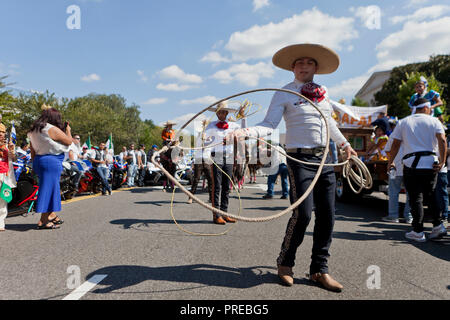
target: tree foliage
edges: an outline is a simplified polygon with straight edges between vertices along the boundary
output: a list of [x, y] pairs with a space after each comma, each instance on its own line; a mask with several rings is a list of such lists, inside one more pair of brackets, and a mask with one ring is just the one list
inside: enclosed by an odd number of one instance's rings
[[352, 99], [351, 105], [354, 106], [358, 106], [365, 107], [369, 106], [369, 103], [362, 99], [357, 97], [356, 97]]
[[[120, 150], [122, 146], [128, 146], [132, 143], [136, 144], [143, 144], [147, 146], [154, 144], [160, 145], [162, 128], [155, 125], [152, 120], [141, 120], [139, 106], [134, 104], [128, 106], [125, 99], [119, 95], [92, 94], [71, 99], [58, 97], [48, 91], [44, 93], [22, 94], [14, 96], [7, 91], [0, 91], [0, 103], [3, 122], [9, 129], [14, 120], [19, 142], [26, 139], [26, 135], [32, 124], [41, 114], [41, 108], [44, 103], [58, 109], [62, 114], [64, 121], [69, 121], [73, 134], [80, 134], [82, 143], [90, 137], [92, 145], [97, 145], [108, 140], [110, 134], [112, 134], [116, 153]], [[4, 79], [0, 77], [0, 89], [5, 86]]]

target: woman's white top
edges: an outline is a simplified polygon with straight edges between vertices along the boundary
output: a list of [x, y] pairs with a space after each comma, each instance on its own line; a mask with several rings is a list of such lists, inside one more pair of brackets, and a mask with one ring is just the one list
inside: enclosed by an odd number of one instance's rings
[[33, 148], [35, 151], [36, 155], [47, 155], [49, 154], [54, 155], [58, 155], [69, 151], [70, 146], [67, 146], [56, 141], [51, 138], [48, 133], [49, 129], [53, 128], [54, 126], [48, 123], [44, 127], [41, 132], [37, 131], [29, 132], [27, 136], [30, 140]]
[[[278, 126], [283, 117], [286, 124], [286, 148], [306, 148], [325, 147], [326, 143], [326, 128], [325, 123], [319, 112], [309, 103], [305, 100], [296, 95], [285, 92], [277, 91], [273, 97], [265, 118], [262, 122], [253, 127], [248, 128], [249, 134], [253, 136], [266, 136], [272, 134], [273, 130]], [[346, 139], [339, 130], [335, 121], [332, 117], [333, 108], [329, 101], [327, 91], [324, 99], [316, 104], [324, 114], [329, 124], [330, 137], [341, 149], [349, 145]], [[300, 92], [304, 84], [296, 80], [283, 87], [283, 89]], [[323, 85], [321, 89], [328, 91]]]

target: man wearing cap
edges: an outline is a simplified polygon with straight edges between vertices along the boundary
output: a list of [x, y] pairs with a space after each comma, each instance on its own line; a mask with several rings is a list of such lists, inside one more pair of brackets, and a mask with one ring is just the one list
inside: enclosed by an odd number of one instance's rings
[[404, 235], [407, 239], [419, 242], [425, 242], [426, 238], [424, 232], [424, 222], [423, 199], [428, 197], [429, 201], [429, 208], [433, 217], [433, 228], [429, 238], [436, 239], [446, 235], [447, 232], [441, 220], [440, 212], [434, 196], [434, 192], [436, 184], [437, 174], [442, 168], [446, 160], [447, 147], [444, 128], [438, 119], [428, 116], [431, 108], [431, 104], [426, 98], [419, 98], [414, 103], [415, 113], [401, 120], [391, 135], [394, 140], [392, 144], [389, 159], [388, 168], [395, 168], [394, 160], [401, 146], [403, 146], [403, 176], [405, 187], [408, 193], [413, 220], [412, 224], [413, 230]]
[[[6, 129], [5, 125], [0, 122], [0, 189], [4, 194], [0, 195], [0, 232], [5, 231], [5, 219], [8, 213], [8, 202], [4, 199], [11, 196], [11, 188], [16, 187], [16, 183], [14, 171], [12, 164], [16, 157], [15, 152], [15, 146], [11, 141], [7, 146], [6, 135]], [[10, 188], [3, 188], [5, 183]]]
[[[222, 211], [227, 212], [229, 199], [230, 185], [230, 179], [233, 173], [234, 157], [234, 139], [225, 139], [227, 135], [237, 129], [242, 127], [235, 122], [226, 121], [229, 111], [237, 111], [228, 107], [226, 102], [221, 102], [215, 110], [218, 120], [212, 122], [206, 127], [205, 134], [207, 142], [205, 146], [223, 141], [223, 145], [220, 144], [215, 146], [211, 149], [211, 157], [216, 164], [212, 166], [213, 171], [212, 206], [218, 208]], [[217, 224], [226, 224], [226, 222], [233, 223], [237, 221], [233, 218], [213, 213], [213, 222]]]
[[[331, 277], [328, 272], [328, 261], [334, 223], [335, 203], [335, 189], [336, 181], [333, 167], [324, 167], [311, 194], [295, 209], [288, 223], [283, 243], [277, 260], [278, 274], [283, 284], [291, 287], [294, 282], [292, 269], [295, 263], [296, 250], [302, 242], [315, 204], [315, 222], [310, 270], [310, 280], [331, 291], [340, 292], [344, 287]], [[277, 91], [274, 95], [265, 118], [261, 123], [254, 127], [238, 130], [234, 134], [237, 138], [244, 135], [257, 136], [263, 136], [270, 135], [284, 117], [286, 125], [286, 150], [288, 155], [302, 161], [319, 163], [323, 157], [326, 144], [326, 129], [324, 121], [317, 110], [305, 100], [293, 94]], [[332, 118], [333, 109], [329, 101], [326, 88], [313, 82], [314, 74], [328, 74], [333, 72], [338, 68], [340, 60], [337, 54], [332, 50], [321, 45], [313, 44], [298, 44], [283, 48], [274, 55], [273, 62], [276, 66], [294, 73], [295, 80], [282, 88], [301, 93], [314, 102], [321, 110], [328, 120], [331, 139], [335, 142], [338, 147], [344, 150], [347, 158], [356, 153], [337, 127], [336, 123]], [[288, 165], [290, 184], [290, 200], [292, 204], [299, 199], [310, 185], [319, 167], [301, 164], [288, 158]], [[327, 163], [331, 163], [331, 159], [328, 155]]]

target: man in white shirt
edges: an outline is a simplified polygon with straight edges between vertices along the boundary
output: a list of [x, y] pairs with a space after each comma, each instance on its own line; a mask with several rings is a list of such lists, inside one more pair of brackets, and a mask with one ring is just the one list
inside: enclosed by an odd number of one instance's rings
[[96, 169], [102, 180], [102, 194], [106, 196], [106, 190], [110, 196], [112, 193], [112, 189], [108, 182], [109, 172], [109, 167], [108, 169], [109, 162], [107, 159], [108, 154], [106, 148], [105, 150], [106, 144], [104, 143], [100, 143], [99, 150], [96, 150], [91, 159], [92, 164]]
[[[334, 223], [335, 201], [335, 189], [336, 181], [333, 167], [324, 167], [312, 193], [295, 209], [287, 227], [280, 254], [277, 260], [278, 274], [281, 280], [285, 285], [292, 286], [294, 282], [292, 268], [295, 263], [296, 252], [304, 237], [306, 229], [310, 221], [314, 202], [315, 206], [315, 223], [312, 254], [310, 268], [310, 280], [331, 291], [340, 292], [343, 287], [328, 274], [328, 261]], [[299, 160], [319, 163], [322, 159], [327, 141], [325, 124], [318, 111], [304, 99], [289, 93], [277, 91], [273, 97], [264, 121], [255, 127], [235, 131], [235, 136], [240, 137], [245, 134], [253, 136], [265, 136], [271, 134], [283, 117], [286, 124], [286, 150], [289, 155]], [[356, 153], [339, 130], [336, 123], [332, 118], [333, 109], [329, 101], [326, 87], [312, 83], [315, 74], [328, 74], [333, 72], [338, 68], [340, 61], [339, 57], [333, 50], [317, 44], [299, 44], [286, 47], [278, 51], [274, 56], [272, 60], [276, 66], [294, 73], [295, 79], [283, 88], [298, 92], [310, 99], [322, 110], [328, 121], [331, 139], [336, 142], [337, 147], [343, 149], [347, 158]], [[310, 185], [319, 167], [304, 165], [289, 159], [288, 164], [291, 192], [291, 203], [296, 202], [303, 194]], [[331, 156], [326, 161], [331, 164]]]
[[[429, 237], [431, 239], [435, 239], [441, 237], [447, 233], [446, 229], [441, 221], [440, 213], [434, 196], [434, 192], [436, 184], [437, 174], [442, 168], [446, 160], [447, 147], [444, 128], [437, 118], [429, 116], [431, 106], [430, 102], [423, 98], [418, 98], [414, 104], [415, 114], [407, 117], [401, 120], [391, 135], [393, 141], [390, 154], [388, 168], [395, 167], [394, 160], [400, 148], [403, 144], [403, 172], [405, 188], [409, 194], [411, 211], [413, 218], [412, 226], [413, 230], [405, 235], [407, 239], [425, 243], [426, 239], [424, 232], [424, 222], [423, 201], [424, 197], [429, 198], [429, 208], [433, 216], [433, 230]], [[439, 152], [439, 158], [436, 156]]]
[[[227, 212], [229, 199], [230, 185], [230, 181], [228, 177], [232, 177], [235, 156], [234, 149], [234, 140], [230, 140], [226, 139], [227, 135], [237, 129], [241, 128], [240, 125], [234, 122], [227, 121], [228, 114], [232, 109], [228, 108], [226, 102], [221, 102], [215, 111], [218, 120], [210, 123], [205, 130], [206, 137], [208, 144], [216, 144], [223, 141], [225, 143], [214, 146], [211, 150], [211, 157], [216, 164], [211, 166], [213, 170], [212, 205], [213, 207], [218, 208], [222, 211]], [[237, 221], [233, 218], [213, 213], [213, 222], [217, 224], [235, 223]]]

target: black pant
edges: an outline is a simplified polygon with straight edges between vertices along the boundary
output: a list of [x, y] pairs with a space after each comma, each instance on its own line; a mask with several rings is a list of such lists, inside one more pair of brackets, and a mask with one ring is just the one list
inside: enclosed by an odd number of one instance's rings
[[[227, 213], [229, 199], [230, 185], [230, 181], [228, 177], [222, 172], [224, 172], [230, 177], [232, 176], [233, 164], [227, 164], [224, 159], [223, 164], [217, 163], [221, 170], [219, 170], [213, 163], [213, 171], [214, 181], [212, 191], [213, 195], [213, 199], [212, 206], [221, 210]], [[219, 194], [220, 196], [220, 202], [219, 199]], [[220, 216], [216, 215], [218, 217]]]
[[404, 166], [403, 176], [405, 187], [409, 195], [409, 199], [413, 221], [412, 225], [415, 232], [419, 233], [424, 230], [423, 223], [424, 218], [423, 201], [425, 197], [429, 202], [429, 209], [431, 212], [433, 219], [433, 226], [438, 226], [441, 222], [439, 207], [434, 196], [437, 179], [437, 173], [430, 169], [411, 169]]
[[146, 172], [146, 165], [144, 165], [144, 167], [140, 169], [138, 169], [138, 180], [137, 185], [141, 187], [145, 186], [144, 185], [144, 181]]
[[194, 174], [191, 191], [192, 194], [195, 194], [197, 189], [198, 183], [203, 173], [207, 180], [208, 186], [209, 199], [212, 201], [212, 188], [214, 183], [213, 180], [213, 165], [204, 163], [195, 163], [194, 166]]
[[[306, 229], [311, 219], [313, 204], [315, 205], [315, 223], [313, 237], [313, 244], [310, 269], [310, 274], [319, 273], [328, 273], [328, 266], [329, 250], [332, 240], [332, 234], [334, 225], [335, 203], [335, 194], [336, 180], [333, 167], [324, 167], [311, 194], [295, 209], [288, 223], [280, 254], [277, 260], [277, 265], [293, 267], [295, 263], [295, 258], [297, 249], [303, 241]], [[290, 198], [291, 204], [297, 201], [304, 193], [311, 183], [317, 171], [317, 166], [306, 165], [295, 162], [293, 160], [287, 159], [290, 183]], [[303, 161], [314, 162], [319, 163], [322, 157], [297, 153], [290, 153], [289, 155]], [[328, 155], [327, 163], [331, 163], [331, 159]]]

